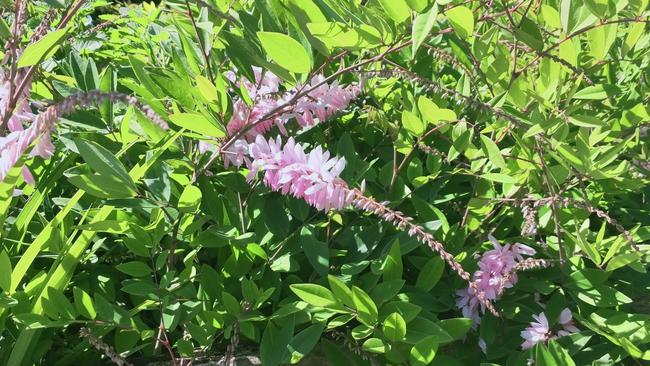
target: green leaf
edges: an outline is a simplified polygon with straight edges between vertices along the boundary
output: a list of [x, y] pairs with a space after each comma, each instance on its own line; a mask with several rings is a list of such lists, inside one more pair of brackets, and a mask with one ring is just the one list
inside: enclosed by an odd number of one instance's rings
[[544, 366], [560, 366], [555, 360], [551, 354], [543, 343], [539, 343], [534, 346], [535, 361], [535, 365]]
[[425, 130], [425, 125], [422, 120], [421, 120], [413, 113], [407, 110], [403, 110], [401, 120], [404, 127], [412, 136], [417, 137], [422, 136]]
[[583, 114], [577, 114], [575, 115], [569, 116], [569, 122], [574, 125], [582, 127], [601, 127], [606, 126], [606, 123], [601, 120], [600, 118]]
[[583, 235], [578, 231], [575, 238], [567, 233], [567, 237], [568, 236], [573, 239], [580, 249], [587, 254], [592, 261], [597, 265], [600, 265], [602, 259], [596, 247], [591, 243], [587, 242]]
[[600, 100], [605, 99], [609, 96], [612, 96], [619, 92], [617, 87], [609, 86], [600, 84], [598, 85], [589, 86], [580, 90], [573, 95], [573, 99], [590, 100]]
[[50, 56], [54, 54], [59, 44], [63, 41], [70, 27], [60, 29], [50, 32], [38, 41], [27, 46], [18, 60], [17, 67], [20, 68], [36, 65]]
[[89, 166], [93, 170], [101, 175], [108, 176], [114, 175], [132, 187], [136, 186], [135, 184], [122, 164], [111, 152], [97, 143], [81, 139], [76, 139], [74, 142], [80, 154]]
[[369, 338], [363, 343], [362, 347], [365, 351], [373, 353], [382, 354], [386, 352], [389, 348], [381, 339], [377, 338]]
[[415, 286], [419, 289], [425, 292], [429, 292], [436, 285], [440, 279], [443, 273], [445, 264], [443, 260], [439, 257], [431, 257], [422, 268], [419, 273], [416, 282]]
[[610, 0], [585, 0], [586, 7], [596, 16], [601, 19], [604, 19], [616, 13], [616, 5]]
[[337, 300], [347, 306], [351, 307], [355, 306], [353, 301], [352, 292], [341, 280], [336, 277], [332, 275], [328, 275], [328, 281], [331, 289], [333, 293]]
[[567, 366], [577, 366], [567, 351], [558, 344], [556, 340], [551, 339], [548, 344], [548, 348], [552, 357], [554, 358], [558, 365]]
[[451, 319], [445, 319], [440, 321], [440, 326], [445, 331], [455, 340], [463, 338], [471, 328], [473, 324], [473, 320], [468, 318], [453, 318]]
[[397, 280], [401, 279], [402, 276], [403, 266], [400, 248], [399, 240], [395, 240], [392, 244], [383, 267], [383, 275], [384, 281]]
[[445, 13], [454, 30], [460, 38], [467, 38], [473, 36], [474, 26], [474, 16], [471, 10], [464, 6], [457, 6], [450, 9], [445, 12]]
[[291, 363], [293, 364], [298, 362], [305, 356], [311, 352], [318, 342], [325, 328], [325, 323], [318, 323], [320, 324], [315, 324], [308, 327], [294, 336], [288, 347], [292, 354]]
[[79, 175], [68, 177], [68, 181], [77, 187], [94, 196], [101, 198], [109, 198], [113, 199], [122, 198], [128, 198], [136, 196], [137, 192], [129, 185], [125, 185], [124, 181], [114, 175], [108, 176], [93, 174], [87, 174], [85, 175]]
[[308, 73], [311, 69], [311, 65], [310, 56], [303, 46], [297, 41], [289, 36], [281, 33], [269, 32], [256, 32], [264, 49], [269, 57], [280, 66], [291, 72], [300, 73]]
[[209, 102], [214, 102], [219, 99], [219, 95], [215, 86], [212, 82], [202, 75], [198, 75], [196, 78], [196, 83], [200, 94]]
[[633, 252], [629, 253], [626, 253], [618, 255], [612, 258], [607, 264], [606, 271], [609, 272], [622, 268], [629, 264], [633, 263], [639, 260], [643, 257], [643, 254], [639, 252]]
[[55, 310], [59, 314], [61, 318], [68, 320], [72, 320], [76, 318], [76, 312], [72, 304], [68, 300], [62, 291], [52, 287], [48, 287], [46, 291], [46, 295], [44, 299], [45, 303], [45, 306], [51, 310]]
[[197, 113], [177, 113], [169, 116], [169, 119], [176, 125], [199, 134], [219, 138], [225, 136], [225, 132], [222, 127], [212, 123], [209, 119], [202, 115]]
[[157, 289], [153, 282], [142, 280], [132, 280], [128, 282], [125, 281], [126, 284], [120, 289], [124, 292], [132, 295], [149, 297], [153, 295], [153, 296], [157, 296]]
[[0, 38], [3, 42], [8, 40], [12, 35], [11, 29], [9, 27], [4, 19], [0, 18]]
[[9, 292], [11, 289], [11, 283], [12, 267], [10, 259], [6, 251], [2, 250], [0, 253], [0, 289]]
[[420, 96], [417, 103], [418, 105], [418, 109], [423, 118], [425, 118], [428, 122], [436, 124], [441, 121], [454, 121], [458, 119], [454, 111], [447, 109], [442, 109], [437, 106], [434, 102], [424, 96]]
[[482, 175], [481, 174], [481, 178], [492, 181], [500, 183], [513, 184], [517, 183], [517, 180], [515, 178], [505, 174], [495, 173], [487, 173]]
[[454, 340], [450, 334], [449, 334], [436, 323], [420, 315], [410, 322], [409, 322], [406, 342], [415, 343], [419, 340], [425, 337], [432, 336], [436, 337], [438, 343], [448, 343]]
[[89, 294], [82, 289], [78, 287], [74, 287], [73, 291], [74, 303], [77, 312], [87, 318], [92, 320], [96, 319], [97, 315], [93, 302]]
[[438, 340], [436, 336], [428, 336], [418, 341], [411, 349], [409, 359], [411, 365], [416, 366], [424, 366], [428, 365], [432, 362], [435, 357], [439, 345]]
[[625, 54], [632, 50], [635, 46], [643, 34], [646, 26], [646, 24], [642, 22], [638, 22], [633, 24], [630, 28], [624, 42], [623, 49], [624, 54]]
[[588, 316], [598, 327], [602, 328], [608, 332], [627, 339], [636, 344], [646, 344], [650, 342], [650, 315], [646, 314], [633, 314], [621, 311], [617, 311], [609, 309], [599, 309]]
[[428, 37], [436, 22], [438, 8], [436, 4], [434, 4], [429, 11], [423, 14], [418, 15], [415, 19], [413, 23], [412, 30], [412, 58], [415, 58], [417, 51], [420, 46]]
[[398, 24], [402, 23], [407, 20], [410, 16], [410, 10], [408, 6], [404, 0], [378, 0], [390, 18], [394, 20]]
[[369, 295], [361, 289], [353, 285], [352, 290], [353, 301], [357, 310], [358, 314], [358, 318], [360, 322], [368, 326], [373, 327], [377, 323], [378, 313], [377, 306]]
[[533, 49], [537, 51], [542, 51], [544, 47], [543, 39], [539, 28], [536, 23], [531, 20], [527, 17], [524, 17], [521, 21], [521, 25], [516, 29], [515, 33], [516, 37], [522, 41]]
[[619, 306], [623, 304], [627, 304], [633, 302], [630, 298], [621, 292], [611, 287], [604, 285], [598, 285], [591, 289], [578, 291], [575, 294], [578, 299], [590, 305], [598, 307], [612, 307]]
[[[149, 71], [145, 70], [145, 62], [138, 57], [129, 54], [128, 58], [132, 69], [136, 77], [141, 83], [144, 88], [142, 88], [142, 94], [146, 99], [161, 98], [165, 94], [159, 86], [153, 80], [150, 75]], [[180, 34], [183, 32], [179, 32], [179, 36]]]
[[329, 271], [329, 249], [327, 244], [316, 239], [314, 233], [308, 226], [304, 226], [301, 230], [300, 235], [302, 247], [309, 262], [320, 276], [326, 276]]
[[406, 323], [402, 316], [399, 313], [395, 312], [389, 315], [384, 321], [382, 326], [382, 330], [385, 336], [390, 340], [394, 342], [400, 341], [405, 337], [406, 333]]
[[290, 317], [290, 321], [286, 323], [279, 330], [272, 322], [268, 322], [261, 339], [260, 348], [260, 355], [261, 361], [264, 366], [277, 366], [283, 363], [283, 359], [290, 357], [290, 352], [288, 347], [292, 339], [294, 328], [294, 324], [293, 317]]
[[89, 224], [79, 225], [74, 228], [85, 230], [118, 234], [126, 233], [130, 227], [128, 222], [121, 220], [105, 220], [101, 221], [95, 222]]
[[237, 315], [238, 317], [241, 312], [241, 305], [239, 301], [239, 300], [229, 293], [224, 291], [222, 294], [222, 301], [227, 312], [229, 314], [236, 317]]
[[187, 185], [184, 189], [178, 201], [178, 207], [181, 212], [193, 212], [198, 209], [202, 199], [202, 194], [201, 190], [197, 187], [193, 185]]
[[607, 24], [609, 25], [599, 26], [592, 29], [587, 32], [587, 37], [590, 48], [591, 54], [596, 60], [601, 60], [606, 57], [612, 45], [616, 39], [616, 35], [618, 27], [618, 24]]
[[492, 164], [501, 169], [506, 169], [507, 167], [505, 162], [497, 145], [488, 137], [482, 134], [480, 136], [484, 151], [488, 157], [488, 158]]
[[119, 271], [134, 277], [144, 277], [148, 276], [152, 273], [152, 269], [146, 264], [142, 262], [138, 261], [129, 262], [120, 264], [119, 263], [116, 267]]
[[323, 307], [329, 307], [336, 306], [337, 302], [332, 292], [328, 289], [322, 286], [315, 284], [310, 284], [306, 283], [304, 284], [294, 284], [290, 285], [290, 289], [302, 300], [314, 306]]

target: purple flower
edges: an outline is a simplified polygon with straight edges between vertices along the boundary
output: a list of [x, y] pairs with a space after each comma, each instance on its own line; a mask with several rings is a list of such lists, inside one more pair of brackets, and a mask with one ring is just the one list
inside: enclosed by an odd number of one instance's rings
[[[517, 277], [514, 271], [516, 264], [524, 260], [523, 256], [535, 255], [535, 251], [531, 248], [525, 245], [519, 243], [512, 245], [508, 244], [502, 245], [491, 235], [487, 236], [493, 245], [494, 248], [484, 253], [478, 263], [478, 269], [473, 275], [473, 280], [479, 290], [483, 292], [486, 299], [493, 301], [499, 299], [506, 288], [511, 288], [517, 281]], [[458, 298], [455, 305], [462, 310], [464, 316], [473, 319], [476, 324], [480, 323], [480, 312], [485, 312], [485, 308], [481, 304], [474, 289], [468, 288], [457, 291]]]
[[558, 331], [558, 336], [560, 337], [574, 333], [579, 332], [579, 329], [575, 325], [572, 319], [572, 314], [569, 308], [565, 308], [560, 314], [559, 323], [562, 327], [562, 329]]
[[572, 320], [572, 314], [569, 308], [562, 309], [562, 311], [558, 322], [562, 329], [558, 331], [556, 336], [553, 334], [550, 328], [547, 318], [543, 312], [538, 315], [532, 315], [536, 322], [531, 322], [529, 327], [522, 331], [521, 335], [524, 340], [522, 344], [522, 349], [528, 349], [541, 342], [545, 343], [549, 340], [565, 336], [574, 333], [579, 332], [579, 330], [574, 324]]
[[536, 344], [541, 342], [545, 342], [551, 338], [551, 334], [549, 324], [547, 318], [543, 312], [538, 315], [532, 315], [535, 321], [530, 323], [530, 326], [520, 333], [522, 337], [525, 341], [521, 344], [522, 349], [528, 349], [532, 347]]

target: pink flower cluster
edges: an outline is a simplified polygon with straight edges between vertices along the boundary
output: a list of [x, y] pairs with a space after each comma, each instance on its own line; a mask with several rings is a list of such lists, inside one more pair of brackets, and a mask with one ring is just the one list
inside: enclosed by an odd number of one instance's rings
[[[479, 290], [484, 293], [485, 298], [491, 301], [497, 300], [503, 293], [505, 289], [513, 286], [517, 281], [517, 277], [514, 270], [517, 263], [524, 261], [523, 255], [530, 256], [535, 255], [535, 250], [523, 244], [517, 243], [513, 245], [507, 244], [503, 246], [493, 237], [490, 234], [489, 238], [495, 248], [484, 253], [478, 263], [479, 268], [473, 275], [473, 281]], [[456, 302], [457, 307], [461, 309], [465, 317], [472, 318], [476, 324], [480, 323], [479, 307], [484, 314], [485, 309], [481, 304], [477, 296], [475, 289], [468, 287], [468, 288], [457, 291], [458, 298]]]
[[[314, 76], [308, 84], [297, 86], [278, 96], [280, 80], [277, 76], [270, 72], [263, 72], [261, 68], [254, 67], [255, 83], [242, 78], [238, 84], [234, 72], [229, 72], [226, 77], [240, 87], [241, 83], [253, 101], [253, 106], [249, 106], [242, 100], [235, 101], [233, 108], [233, 115], [227, 126], [228, 135], [232, 136], [242, 129], [254, 124], [244, 135], [249, 142], [254, 140], [256, 136], [267, 132], [275, 125], [286, 135], [285, 123], [294, 118], [301, 127], [310, 127], [320, 122], [324, 122], [338, 111], [347, 108], [351, 100], [357, 97], [360, 92], [360, 87], [355, 85], [344, 87], [340, 86], [337, 81], [330, 84], [325, 83], [325, 77], [321, 75]], [[298, 97], [295, 96], [303, 91], [310, 91]]]
[[558, 323], [561, 327], [556, 336], [553, 334], [547, 318], [543, 312], [537, 315], [532, 315], [535, 321], [530, 323], [530, 326], [521, 332], [521, 335], [524, 340], [521, 346], [524, 350], [532, 347], [538, 343], [546, 343], [548, 340], [568, 335], [572, 333], [579, 332], [572, 319], [572, 314], [569, 308], [562, 309]]
[[253, 143], [248, 144], [248, 155], [245, 159], [250, 169], [248, 180], [252, 180], [259, 171], [264, 172], [263, 183], [273, 190], [302, 199], [319, 210], [340, 209], [349, 205], [352, 201], [354, 194], [339, 176], [345, 166], [345, 159], [336, 157], [330, 159], [330, 154], [319, 146], [309, 152], [305, 152], [305, 146], [297, 143], [291, 138], [283, 145], [279, 136], [275, 139], [266, 140], [262, 135], [258, 135]]
[[[30, 108], [28, 99], [30, 95], [30, 84], [29, 80], [17, 99], [14, 110], [10, 112], [10, 85], [13, 81], [15, 88], [21, 83], [24, 77], [23, 73], [19, 70], [14, 81], [8, 79], [2, 70], [0, 70], [0, 121], [7, 120], [7, 127], [9, 134], [0, 138], [0, 181], [4, 180], [9, 171], [18, 161], [23, 154], [27, 151], [35, 140], [36, 144], [31, 152], [31, 156], [39, 156], [45, 159], [51, 157], [54, 152], [54, 148], [49, 131], [45, 131], [39, 135], [39, 127], [34, 124], [35, 117]], [[25, 181], [30, 184], [34, 184], [34, 179], [30, 171], [24, 165], [22, 169], [22, 174]], [[32, 124], [25, 129], [22, 122], [32, 122]], [[8, 117], [7, 113], [12, 113]]]

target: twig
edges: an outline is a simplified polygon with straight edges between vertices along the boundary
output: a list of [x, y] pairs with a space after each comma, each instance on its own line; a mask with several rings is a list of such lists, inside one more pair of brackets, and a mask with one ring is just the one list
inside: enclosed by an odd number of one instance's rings
[[[551, 200], [551, 207], [555, 229], [556, 237], [557, 235], [559, 253], [560, 261], [560, 265], [563, 266], [566, 260], [566, 255], [562, 241], [561, 235], [561, 231], [557, 209], [556, 200]], [[539, 158], [543, 173], [545, 182], [550, 194], [554, 197], [556, 196], [548, 170], [542, 150], [542, 147], [538, 137], [535, 139], [536, 147], [536, 151]]]
[[114, 363], [119, 366], [133, 366], [133, 364], [129, 363], [110, 346], [97, 337], [92, 334], [87, 328], [83, 327], [79, 331], [80, 337], [84, 338], [96, 349], [101, 352], [107, 357]]
[[188, 0], [185, 0], [185, 3], [187, 10], [188, 15], [190, 19], [198, 41], [199, 45], [201, 49], [201, 53], [204, 58], [208, 75], [213, 84], [215, 83], [214, 75], [212, 71], [210, 59], [208, 52], [202, 39], [198, 29]]

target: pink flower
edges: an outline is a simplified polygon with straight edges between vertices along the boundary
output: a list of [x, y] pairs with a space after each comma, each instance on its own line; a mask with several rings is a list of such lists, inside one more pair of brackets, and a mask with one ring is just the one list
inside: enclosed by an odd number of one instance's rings
[[537, 322], [531, 322], [529, 327], [520, 333], [525, 340], [522, 344], [522, 349], [528, 349], [541, 342], [545, 343], [549, 340], [565, 336], [579, 331], [572, 321], [572, 314], [569, 308], [562, 309], [558, 323], [563, 328], [557, 332], [557, 335], [554, 335], [551, 330], [547, 319], [544, 313], [532, 316]]
[[[493, 249], [484, 253], [478, 263], [478, 269], [473, 275], [473, 281], [488, 300], [493, 301], [501, 297], [505, 289], [510, 288], [517, 282], [517, 277], [514, 273], [514, 269], [518, 262], [524, 260], [523, 256], [534, 255], [535, 251], [531, 248], [525, 245], [517, 243], [513, 245], [507, 244], [502, 246], [492, 235], [488, 235], [489, 240], [493, 243]], [[455, 305], [462, 310], [464, 316], [473, 319], [476, 325], [480, 323], [480, 312], [485, 312], [485, 308], [480, 303], [474, 290], [470, 287], [456, 292], [459, 297]]]
[[536, 321], [530, 323], [530, 326], [520, 333], [522, 337], [525, 341], [521, 345], [522, 349], [528, 349], [532, 347], [536, 344], [541, 342], [545, 342], [551, 338], [551, 334], [549, 326], [548, 321], [544, 313], [543, 312], [538, 315], [533, 315], [533, 317]]
[[[35, 116], [32, 112], [28, 100], [31, 90], [31, 82], [28, 80], [17, 100], [11, 114], [6, 120], [8, 129], [10, 134], [4, 137], [0, 137], [0, 181], [4, 180], [8, 172], [18, 161], [22, 155], [36, 137], [35, 128], [27, 132], [23, 126], [23, 122], [30, 122], [35, 120]], [[14, 80], [8, 80], [5, 76], [4, 72], [0, 69], [0, 123], [5, 120], [6, 114], [10, 112], [10, 86], [12, 82], [16, 87], [21, 83], [25, 76], [23, 70], [18, 70]], [[32, 156], [38, 155], [44, 158], [48, 158], [53, 154], [54, 148], [51, 142], [49, 133], [42, 135], [32, 152]], [[34, 179], [30, 171], [26, 167], [22, 167], [22, 173], [24, 180], [27, 184], [34, 184]]]
[[[4, 137], [0, 137], [0, 181], [4, 180], [11, 169], [15, 166], [37, 136], [37, 130], [34, 125], [25, 130], [12, 132], [8, 135]], [[25, 174], [25, 170], [23, 170], [23, 176], [26, 182], [33, 181], [33, 176]]]
[[323, 122], [327, 120], [334, 114], [340, 110], [347, 108], [352, 99], [356, 98], [361, 89], [354, 85], [347, 88], [341, 88], [336, 80], [331, 84], [324, 83], [325, 79], [324, 75], [316, 75], [311, 79], [311, 83], [302, 87], [302, 90], [309, 89], [318, 84], [323, 83], [311, 91], [305, 96], [301, 97], [295, 107], [287, 116], [294, 117], [301, 127], [311, 127], [319, 122]]
[[258, 95], [265, 95], [278, 92], [281, 79], [271, 72], [267, 71], [266, 72], [260, 67], [253, 66], [252, 68], [255, 76], [255, 82], [254, 84], [245, 78], [242, 77], [237, 80], [236, 70], [226, 72], [226, 78], [240, 88], [242, 84], [249, 95], [251, 99], [255, 99]]
[[250, 167], [250, 159], [248, 158], [249, 148], [249, 144], [246, 140], [242, 139], [238, 139], [233, 144], [223, 151], [224, 157], [224, 164], [226, 168], [231, 164], [239, 168], [245, 161]]
[[[279, 96], [278, 94], [280, 78], [267, 71], [262, 77], [261, 69], [254, 68], [256, 79], [256, 85], [244, 79], [241, 81], [253, 100], [253, 107], [249, 106], [241, 100], [233, 102], [233, 114], [227, 126], [228, 136], [233, 136], [239, 131], [255, 123], [243, 136], [249, 141], [253, 141], [257, 135], [264, 134], [270, 130], [273, 126], [277, 126], [282, 134], [286, 135], [285, 123], [294, 118], [300, 127], [307, 128], [325, 121], [337, 112], [348, 107], [352, 99], [356, 98], [360, 92], [361, 88], [355, 85], [342, 88], [336, 81], [331, 84], [324, 83], [325, 77], [321, 75], [314, 76], [308, 84], [297, 86]], [[238, 85], [242, 85], [236, 81], [234, 72], [228, 72], [227, 77]], [[308, 91], [305, 95], [296, 98], [296, 94]]]
[[561, 311], [559, 322], [563, 329], [558, 331], [558, 336], [560, 337], [568, 335], [572, 333], [580, 332], [579, 330], [575, 325], [572, 319], [572, 314], [569, 308], [566, 308]]
[[23, 166], [22, 169], [21, 173], [25, 182], [30, 185], [34, 185], [36, 183], [35, 182], [34, 178], [30, 170], [25, 166]]
[[304, 145], [296, 143], [292, 137], [283, 145], [279, 136], [275, 139], [266, 140], [262, 135], [258, 135], [253, 143], [249, 144], [249, 155], [251, 160], [249, 164], [250, 172], [248, 176], [250, 182], [258, 171], [264, 173], [263, 183], [273, 190], [299, 198], [303, 199], [309, 204], [320, 210], [340, 209], [352, 203], [353, 193], [339, 176], [345, 166], [345, 158], [330, 158], [329, 152], [325, 151], [319, 146], [306, 154]]

